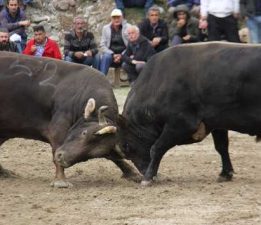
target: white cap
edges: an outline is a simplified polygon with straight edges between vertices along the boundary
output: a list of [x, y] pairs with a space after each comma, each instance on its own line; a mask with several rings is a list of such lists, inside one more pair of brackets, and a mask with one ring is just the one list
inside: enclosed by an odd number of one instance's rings
[[113, 11], [111, 13], [111, 17], [118, 16], [123, 16], [122, 11], [119, 9], [113, 9]]

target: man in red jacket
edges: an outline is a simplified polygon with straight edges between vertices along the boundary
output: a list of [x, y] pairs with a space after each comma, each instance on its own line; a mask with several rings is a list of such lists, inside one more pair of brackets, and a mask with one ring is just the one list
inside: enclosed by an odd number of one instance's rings
[[39, 57], [47, 57], [59, 59], [62, 59], [62, 57], [58, 44], [53, 40], [52, 40], [46, 36], [46, 33], [44, 28], [42, 25], [38, 25], [33, 28], [34, 34], [34, 38], [30, 39], [27, 43], [25, 48], [23, 52], [23, 54], [36, 56]]

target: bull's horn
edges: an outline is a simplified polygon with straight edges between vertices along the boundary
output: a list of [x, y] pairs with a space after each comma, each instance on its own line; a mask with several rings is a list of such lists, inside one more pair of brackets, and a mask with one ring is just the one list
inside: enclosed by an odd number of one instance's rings
[[95, 99], [91, 98], [90, 98], [87, 103], [84, 111], [84, 117], [86, 120], [95, 109]]
[[100, 135], [112, 133], [116, 133], [117, 132], [117, 128], [114, 126], [107, 126], [103, 128], [96, 132], [95, 135]]
[[104, 113], [108, 108], [108, 106], [101, 106], [98, 111], [98, 117], [99, 125], [104, 126], [102, 125], [107, 125], [107, 123], [106, 119], [104, 115]]

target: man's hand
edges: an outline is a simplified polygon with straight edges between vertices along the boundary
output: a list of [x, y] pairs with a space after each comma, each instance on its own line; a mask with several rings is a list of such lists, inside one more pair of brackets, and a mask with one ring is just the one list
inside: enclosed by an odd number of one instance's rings
[[31, 52], [34, 53], [35, 52], [37, 48], [36, 49], [36, 45], [32, 45], [31, 48]]
[[25, 21], [20, 21], [17, 23], [21, 26], [25, 26], [26, 27], [30, 26], [31, 22], [28, 20], [23, 20]]
[[113, 57], [113, 62], [116, 63], [120, 63], [121, 61], [121, 59], [122, 55], [120, 54], [114, 54]]
[[187, 35], [182, 38], [184, 41], [189, 41], [191, 38], [191, 36], [189, 35]]
[[143, 61], [133, 60], [130, 62], [135, 65], [138, 64], [145, 64], [147, 62]]
[[159, 45], [159, 44], [161, 40], [161, 38], [160, 37], [156, 37], [152, 39], [151, 44], [154, 48], [155, 46]]
[[87, 50], [84, 54], [84, 56], [87, 56], [85, 57], [90, 56], [91, 58], [92, 54], [92, 51], [91, 50]]
[[74, 55], [76, 58], [81, 59], [84, 57], [84, 53], [79, 51], [77, 52], [75, 52]]
[[177, 27], [181, 28], [182, 27], [186, 24], [186, 20], [184, 19], [179, 19], [177, 22]]

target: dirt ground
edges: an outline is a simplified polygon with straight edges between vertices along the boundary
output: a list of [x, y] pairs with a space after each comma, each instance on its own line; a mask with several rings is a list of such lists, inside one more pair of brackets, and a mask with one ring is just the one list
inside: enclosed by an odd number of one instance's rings
[[[8, 141], [0, 147], [0, 162], [3, 167], [16, 173], [19, 177], [13, 178], [0, 178], [0, 225], [97, 225], [193, 225], [214, 225], [219, 224], [232, 225], [261, 225], [261, 153], [260, 149], [261, 143], [255, 143], [253, 137], [230, 132], [230, 153], [236, 173], [232, 182], [218, 183], [216, 180], [221, 169], [219, 155], [215, 151], [210, 136], [202, 142], [197, 144], [180, 146], [169, 151], [162, 161], [158, 180], [152, 187], [142, 188], [139, 184], [122, 179], [120, 171], [110, 162], [103, 159], [99, 159], [76, 165], [66, 170], [67, 178], [75, 185], [69, 189], [56, 189], [49, 186], [54, 176], [54, 167], [51, 161], [51, 150], [48, 144], [31, 140], [15, 139]], [[121, 107], [128, 89], [115, 90]]]

